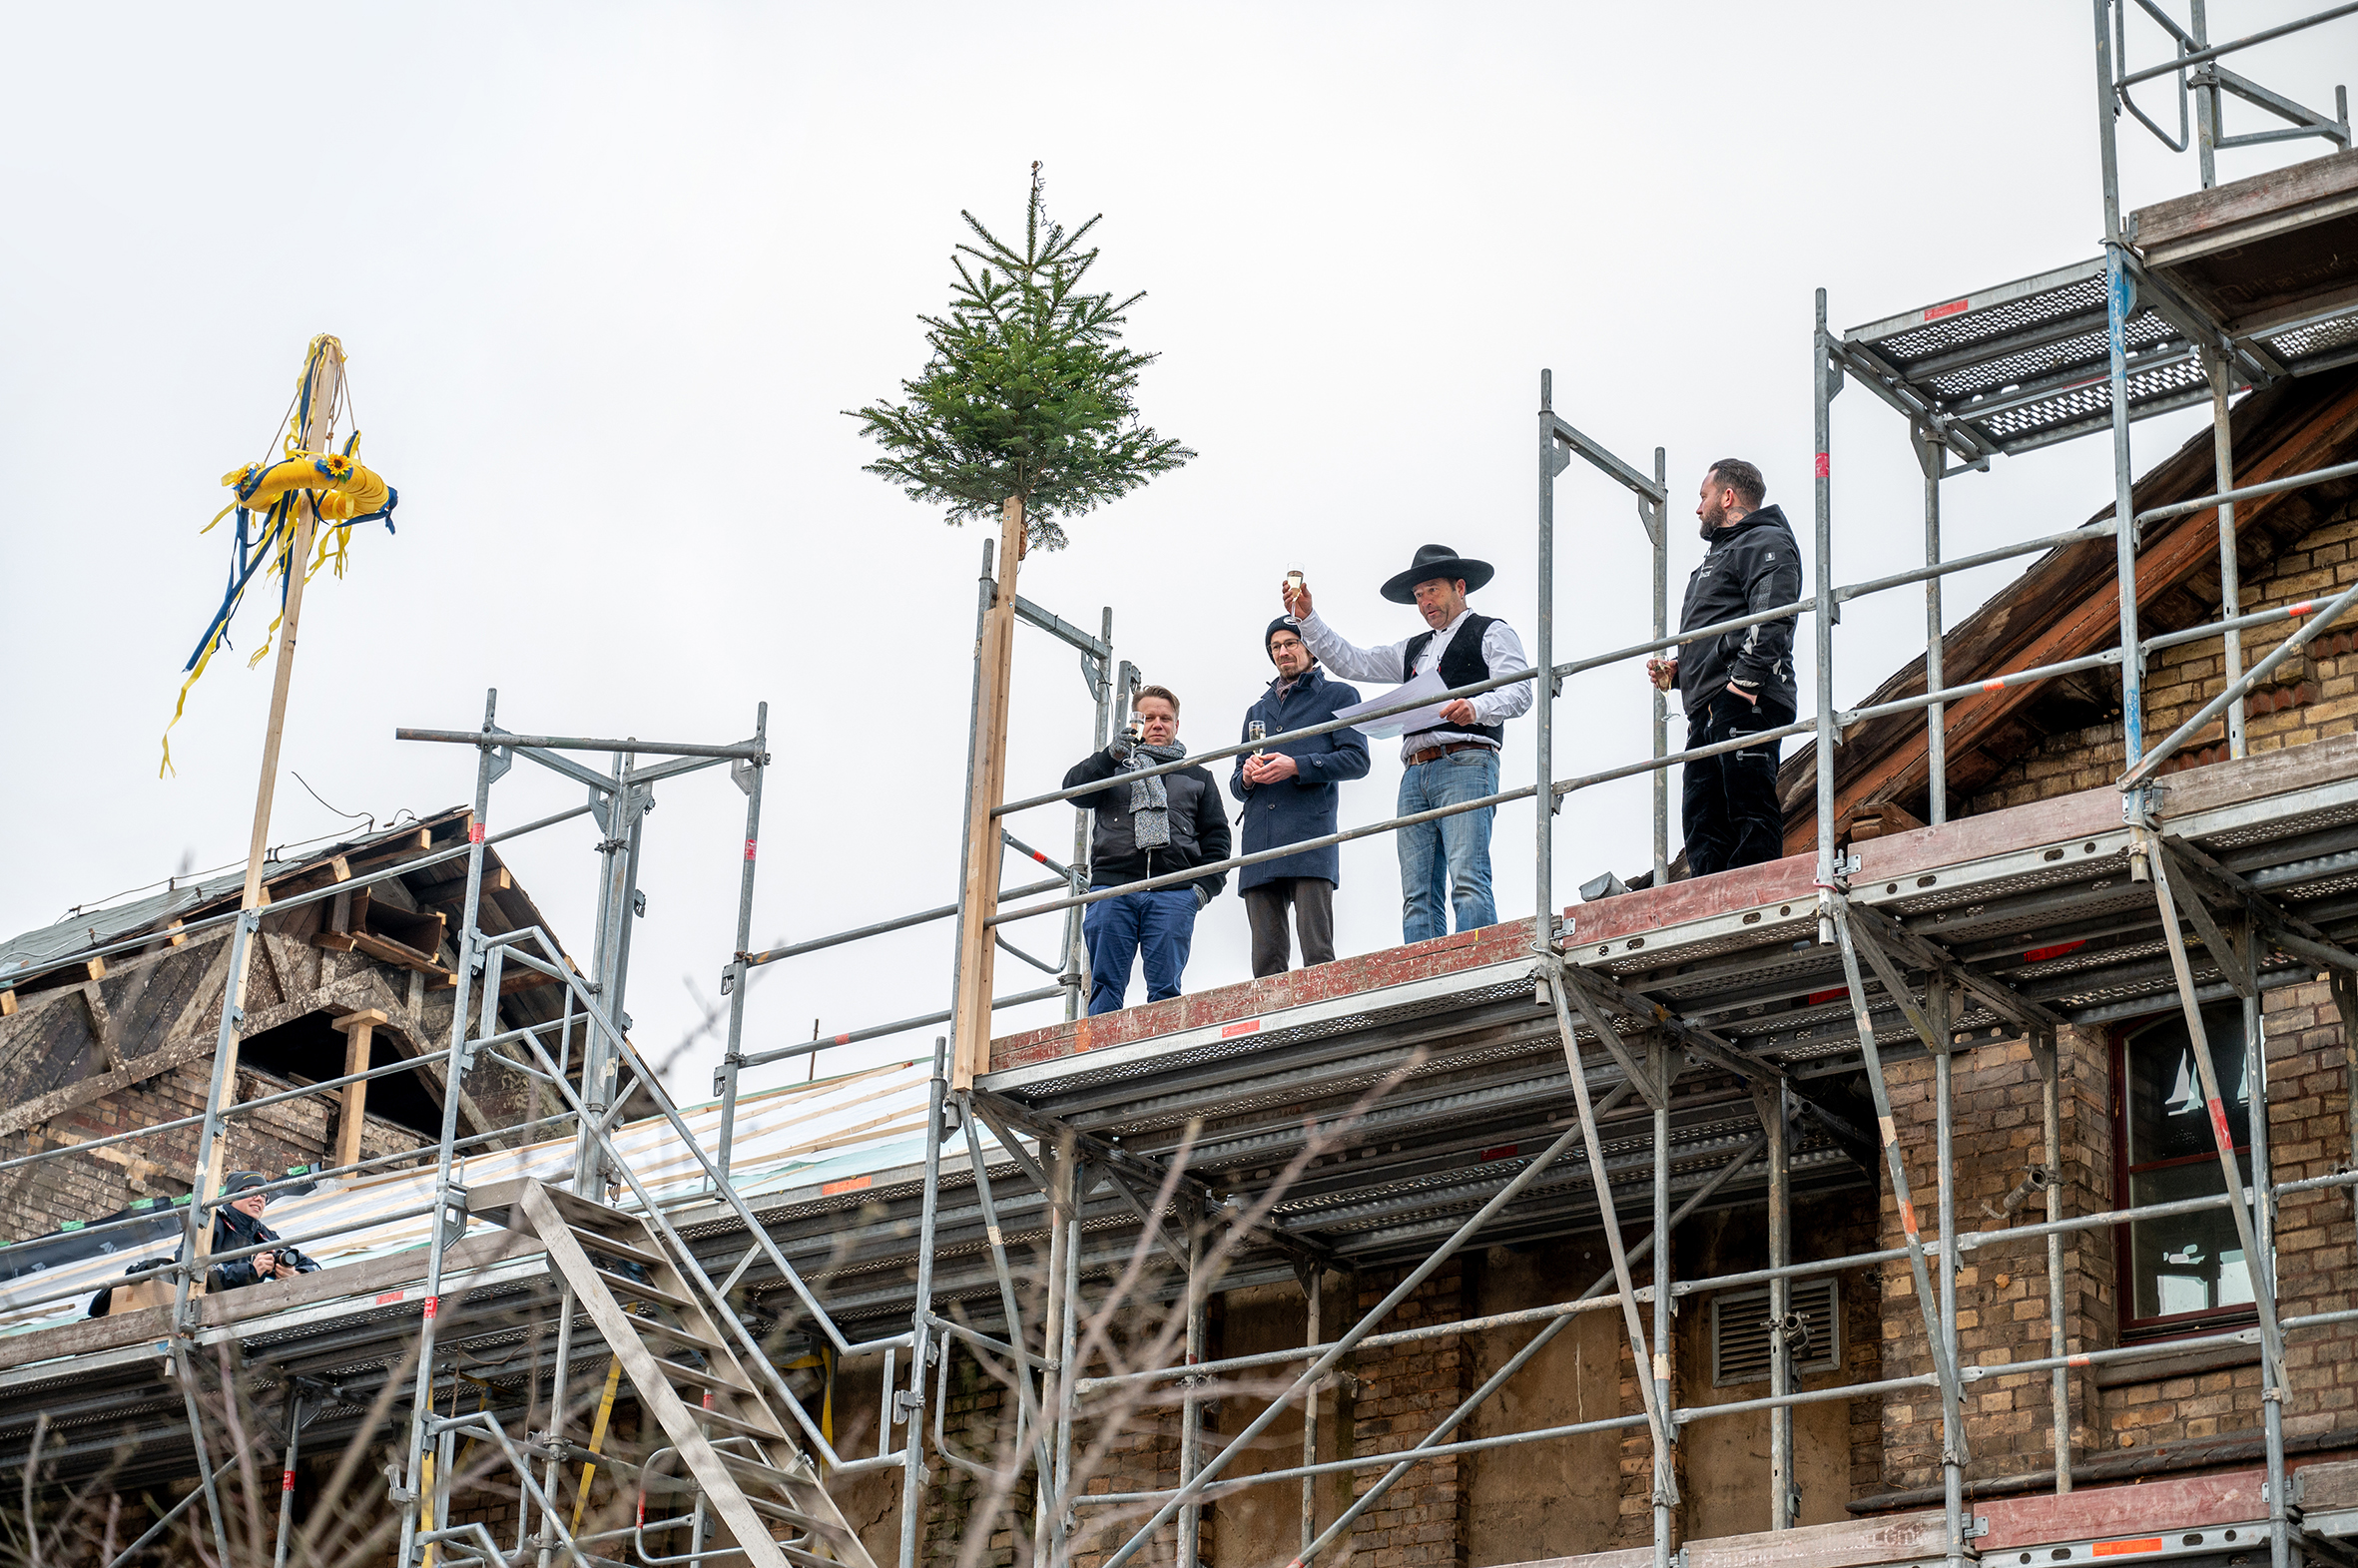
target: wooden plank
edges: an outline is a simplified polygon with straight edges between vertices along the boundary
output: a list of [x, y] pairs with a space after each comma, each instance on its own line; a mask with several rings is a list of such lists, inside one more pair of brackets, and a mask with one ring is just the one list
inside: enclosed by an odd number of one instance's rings
[[1686, 1550], [1688, 1568], [1862, 1568], [1866, 1565], [1905, 1563], [1945, 1556], [1947, 1527], [1944, 1513], [1929, 1512], [1854, 1519], [1777, 1531], [1766, 1531], [1689, 1543]]
[[1999, 854], [2091, 837], [2121, 827], [2118, 793], [2104, 788], [2076, 792], [1952, 820], [1938, 826], [1880, 837], [1854, 845], [1861, 866], [1851, 879], [1861, 889], [1878, 880], [1890, 881]]
[[2293, 792], [2316, 785], [2345, 780], [2358, 773], [2358, 735], [2341, 735], [2296, 747], [2254, 753], [2241, 760], [2224, 762], [2165, 776], [2158, 782], [2162, 789], [2161, 812], [2165, 820], [2219, 807]]
[[[366, 1080], [345, 1085], [342, 1091], [333, 1168], [347, 1167], [358, 1163], [365, 1118]], [[332, 1021], [331, 1027], [347, 1035], [343, 1074], [348, 1076], [364, 1072], [369, 1064], [374, 1026], [389, 1022], [389, 1015], [381, 1009], [366, 1007]]]
[[977, 694], [961, 907], [952, 1031], [952, 1088], [963, 1092], [990, 1066], [991, 1010], [996, 948], [987, 921], [996, 913], [1002, 866], [1002, 825], [991, 813], [1002, 802], [1010, 674], [1018, 575], [1027, 533], [1021, 499], [1010, 495], [1003, 505], [1000, 547], [995, 561], [998, 578], [977, 649]]
[[2267, 1518], [2267, 1506], [2261, 1496], [2265, 1470], [2256, 1468], [2220, 1474], [2169, 1479], [2151, 1478], [2132, 1485], [2078, 1488], [2067, 1494], [2037, 1494], [1977, 1502], [1973, 1511], [1988, 1518], [1991, 1532], [1978, 1542], [1986, 1561], [1992, 1554], [2050, 1543], [2176, 1531]]
[[1505, 1568], [1652, 1568], [1654, 1558], [1650, 1546], [1529, 1561], [1505, 1566]]
[[18, 1010], [17, 992], [12, 987], [0, 991], [0, 1017], [13, 1016]]
[[2137, 209], [2130, 216], [2132, 238], [2138, 249], [2159, 265], [2183, 256], [2198, 237], [2229, 243], [2231, 233], [2286, 214], [2288, 210], [2325, 202], [2343, 194], [2358, 193], [2358, 150], [2315, 159]]
[[2358, 1461], [2335, 1461], [2308, 1464], [2296, 1473], [2294, 1497], [2301, 1508], [2320, 1511], [2358, 1508]]
[[433, 976], [446, 976], [450, 974], [434, 956], [395, 940], [365, 931], [352, 931], [349, 935], [352, 946], [372, 956], [408, 969]]

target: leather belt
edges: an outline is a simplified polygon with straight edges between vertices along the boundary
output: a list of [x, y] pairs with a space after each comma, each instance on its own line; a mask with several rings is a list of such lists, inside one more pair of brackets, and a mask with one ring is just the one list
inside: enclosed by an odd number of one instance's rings
[[1436, 761], [1457, 753], [1473, 750], [1490, 750], [1484, 744], [1476, 742], [1459, 742], [1419, 751], [1409, 755], [1406, 761], [1410, 767]]

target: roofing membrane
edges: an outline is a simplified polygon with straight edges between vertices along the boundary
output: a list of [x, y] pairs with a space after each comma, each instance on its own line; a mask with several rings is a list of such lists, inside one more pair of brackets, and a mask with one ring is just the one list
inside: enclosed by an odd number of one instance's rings
[[[740, 1096], [732, 1144], [731, 1186], [749, 1196], [897, 1168], [922, 1144], [931, 1061], [927, 1058], [877, 1066], [825, 1079]], [[328, 1269], [426, 1246], [431, 1215], [413, 1213], [433, 1202], [435, 1177], [429, 1148], [422, 1167], [352, 1180], [323, 1182], [309, 1193], [272, 1203], [265, 1217], [269, 1226]], [[0, 1335], [53, 1325], [83, 1316], [90, 1296], [138, 1262], [163, 1261], [163, 1249], [128, 1244], [105, 1255], [30, 1274], [0, 1286]], [[669, 1120], [660, 1115], [624, 1124], [613, 1135], [618, 1153], [659, 1205], [710, 1190], [700, 1162]], [[452, 1181], [467, 1189], [522, 1177], [561, 1183], [571, 1172], [576, 1138], [569, 1132], [513, 1149], [476, 1152], [454, 1157]], [[718, 1148], [722, 1105], [714, 1101], [682, 1108], [680, 1119], [708, 1160]], [[475, 1220], [468, 1235], [491, 1234], [497, 1227]], [[626, 1194], [617, 1207], [636, 1208], [636, 1197]]]

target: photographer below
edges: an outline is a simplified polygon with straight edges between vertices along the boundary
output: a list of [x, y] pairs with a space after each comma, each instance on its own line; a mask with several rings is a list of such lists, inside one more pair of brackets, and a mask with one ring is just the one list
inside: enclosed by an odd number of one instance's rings
[[[1370, 749], [1358, 729], [1345, 729], [1237, 758], [1229, 787], [1239, 801], [1244, 852], [1251, 853], [1337, 832], [1340, 783], [1364, 778], [1370, 770]], [[1289, 955], [1288, 910], [1304, 968], [1333, 961], [1333, 894], [1339, 882], [1339, 848], [1332, 844], [1240, 868], [1239, 885], [1250, 921], [1253, 971], [1257, 978], [1285, 972]], [[1242, 739], [1254, 741], [1321, 724], [1362, 699], [1355, 687], [1329, 679], [1302, 641], [1294, 621], [1280, 617], [1265, 630], [1265, 651], [1279, 673], [1267, 692], [1247, 713]]]
[[[227, 1206], [216, 1210], [212, 1250], [220, 1254], [279, 1240], [278, 1234], [263, 1224], [261, 1219], [271, 1195], [265, 1190], [268, 1180], [261, 1172], [241, 1171], [228, 1174], [223, 1185], [224, 1196], [236, 1195]], [[223, 1262], [208, 1271], [208, 1290], [215, 1293], [243, 1288], [265, 1281], [318, 1271], [321, 1266], [293, 1247], [282, 1247]]]
[[[1090, 864], [1091, 888], [1116, 886], [1227, 859], [1232, 839], [1215, 781], [1201, 766], [1123, 782], [1119, 776], [1183, 760], [1187, 749], [1178, 743], [1179, 701], [1167, 688], [1147, 685], [1133, 695], [1133, 720], [1110, 746], [1075, 765], [1062, 780], [1066, 788], [1110, 779], [1111, 786], [1073, 799], [1074, 806], [1094, 811]], [[1150, 1003], [1178, 996], [1197, 914], [1225, 885], [1225, 872], [1187, 882], [1103, 899], [1085, 906], [1083, 928], [1091, 968], [1090, 1016], [1122, 1009], [1134, 960], [1143, 960]]]

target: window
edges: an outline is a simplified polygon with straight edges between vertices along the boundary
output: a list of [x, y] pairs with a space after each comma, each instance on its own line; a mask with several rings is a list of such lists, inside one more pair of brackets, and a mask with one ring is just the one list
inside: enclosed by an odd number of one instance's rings
[[[2113, 1094], [2118, 1198], [2124, 1208], [2221, 1194], [2226, 1187], [2183, 1014], [2175, 1014], [2124, 1030], [2117, 1046]], [[2170, 1332], [2253, 1315], [2250, 1283], [2231, 1210], [2215, 1208], [2167, 1218], [2135, 1221], [2117, 1228], [2123, 1334]], [[2249, 1139], [2250, 1083], [2240, 1004], [2206, 1009], [2202, 1015], [2229, 1128], [2245, 1183], [2250, 1182]]]
[[[1763, 1290], [1721, 1294], [1712, 1300], [1711, 1343], [1714, 1386], [1726, 1386], [1770, 1379], [1770, 1292]], [[1807, 1339], [1790, 1347], [1794, 1373], [1833, 1369], [1841, 1363], [1839, 1280], [1832, 1277], [1795, 1281], [1790, 1288], [1791, 1311], [1802, 1319]]]

